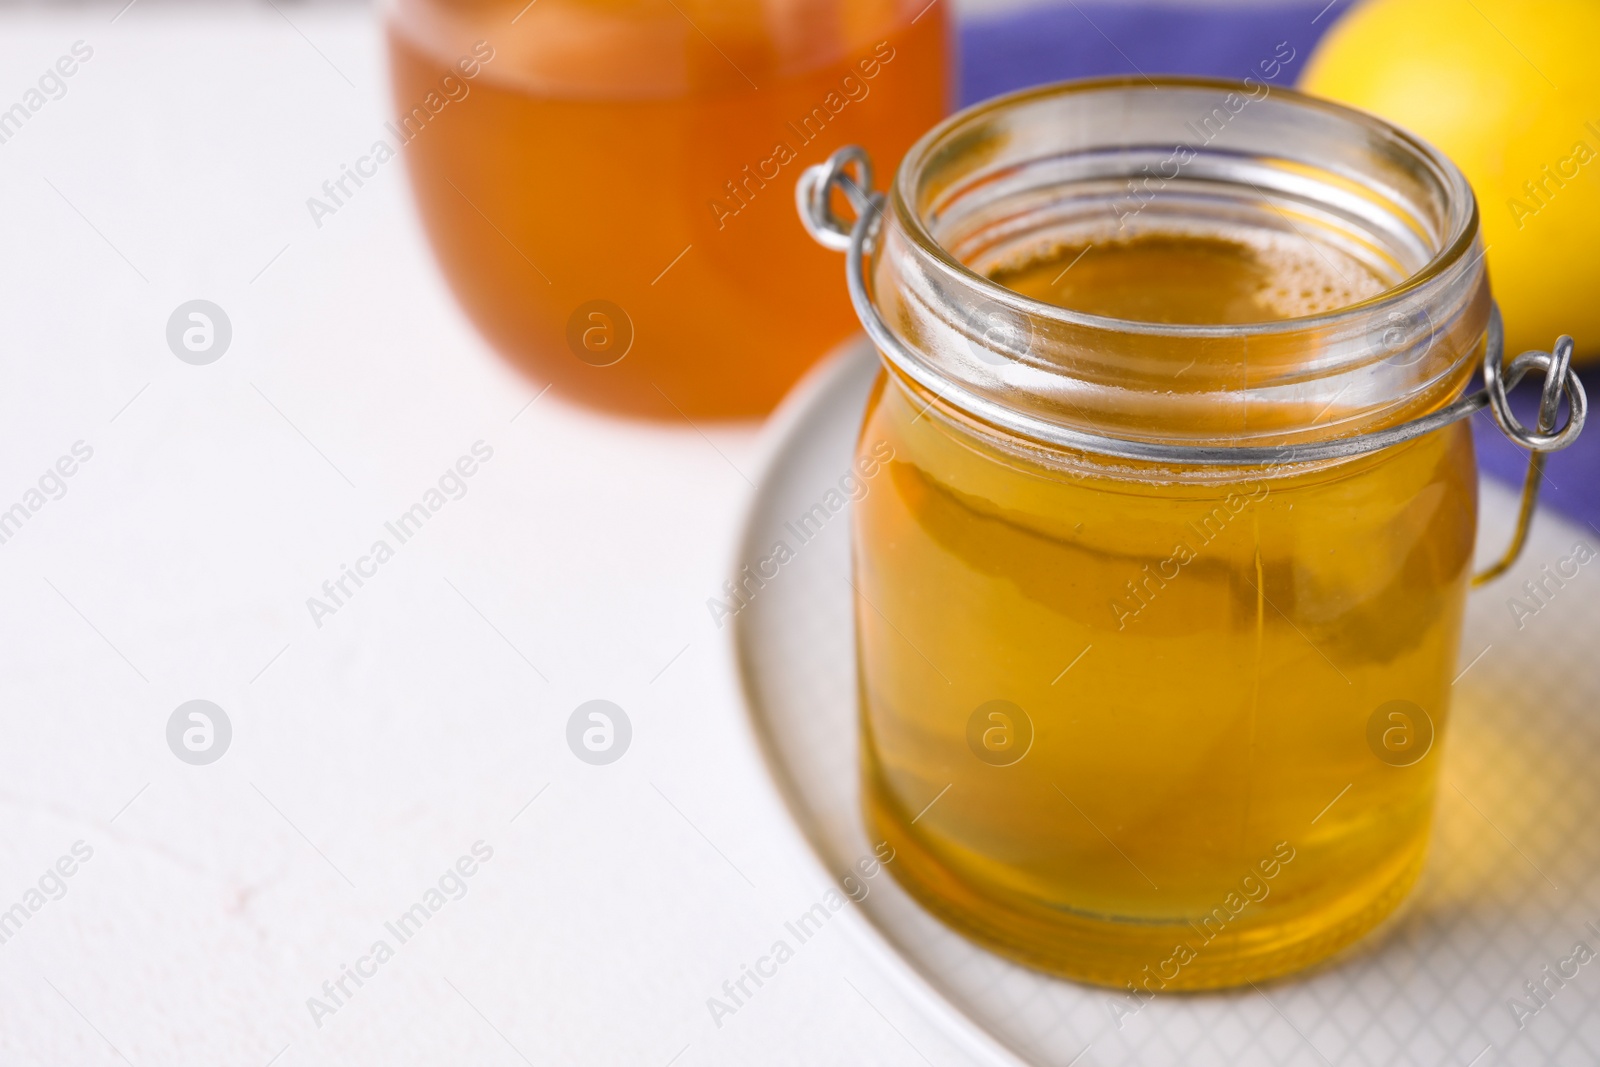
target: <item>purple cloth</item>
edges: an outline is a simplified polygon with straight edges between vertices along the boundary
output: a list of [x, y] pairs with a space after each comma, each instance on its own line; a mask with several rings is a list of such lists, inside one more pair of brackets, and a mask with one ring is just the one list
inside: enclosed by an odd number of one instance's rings
[[[1061, 79], [1117, 74], [1193, 74], [1240, 78], [1256, 71], [1259, 61], [1273, 55], [1278, 42], [1288, 42], [1296, 54], [1283, 79], [1297, 78], [1319, 38], [1351, 4], [1352, 0], [1267, 7], [1180, 8], [1133, 3], [1065, 2], [966, 22], [960, 33], [962, 105], [1031, 85]], [[1573, 447], [1550, 456], [1541, 501], [1600, 531], [1600, 426], [1589, 426]], [[1472, 419], [1480, 467], [1496, 478], [1519, 485], [1527, 465], [1527, 455], [1504, 438], [1485, 412]], [[1532, 425], [1538, 398], [1531, 383], [1518, 389], [1513, 405], [1526, 425]], [[1586, 389], [1592, 395], [1600, 383], [1600, 366], [1582, 372]]]

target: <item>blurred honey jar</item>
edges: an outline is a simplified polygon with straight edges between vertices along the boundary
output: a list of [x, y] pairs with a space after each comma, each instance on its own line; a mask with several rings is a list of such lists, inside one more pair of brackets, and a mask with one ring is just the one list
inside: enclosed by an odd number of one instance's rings
[[808, 367], [857, 329], [833, 256], [811, 242], [795, 219], [792, 189], [799, 172], [845, 143], [862, 144], [889, 167], [946, 111], [951, 91], [948, 4], [890, 0], [394, 0], [386, 16], [396, 117], [424, 227], [455, 295], [487, 339], [537, 383], [594, 408], [660, 419], [744, 417], [764, 415]]

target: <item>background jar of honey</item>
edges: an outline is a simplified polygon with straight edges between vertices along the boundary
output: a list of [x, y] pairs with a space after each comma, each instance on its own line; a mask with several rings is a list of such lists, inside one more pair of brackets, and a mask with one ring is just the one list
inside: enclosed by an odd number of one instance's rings
[[[1476, 526], [1476, 473], [1467, 422], [1357, 458], [1296, 462], [1288, 447], [1387, 428], [1449, 405], [1481, 361], [1490, 305], [1475, 203], [1462, 175], [1433, 149], [1372, 117], [1263, 84], [1133, 79], [1057, 85], [1006, 97], [955, 116], [920, 140], [897, 173], [863, 288], [898, 345], [866, 408], [860, 449], [891, 458], [886, 486], [857, 503], [853, 530], [865, 813], [873, 832], [897, 849], [896, 876], [932, 911], [997, 950], [1043, 969], [1144, 994], [1246, 983], [1301, 968], [1356, 940], [1398, 905], [1418, 875], [1428, 836]], [[1077, 434], [1183, 447], [1285, 447], [1285, 460], [1248, 467], [1120, 458], [1071, 444]]]
[[948, 109], [950, 54], [946, 4], [890, 0], [395, 0], [388, 19], [397, 123], [427, 233], [457, 298], [490, 341], [536, 380], [595, 407], [667, 418], [749, 416], [767, 412], [806, 368], [855, 329], [833, 258], [810, 242], [793, 216], [794, 176], [844, 143], [861, 143], [891, 164]]

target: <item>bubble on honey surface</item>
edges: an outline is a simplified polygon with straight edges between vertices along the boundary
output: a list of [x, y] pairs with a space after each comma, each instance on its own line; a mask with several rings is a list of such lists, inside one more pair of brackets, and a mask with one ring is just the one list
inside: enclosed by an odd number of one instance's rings
[[1272, 282], [1256, 297], [1273, 318], [1284, 319], [1314, 316], [1354, 305], [1379, 294], [1388, 286], [1363, 263], [1335, 248], [1314, 243], [1308, 239], [1290, 236], [1246, 241], [1260, 259]]
[[1179, 325], [1251, 325], [1319, 315], [1356, 304], [1379, 294], [1391, 284], [1375, 267], [1315, 238], [1249, 227], [1150, 226], [1133, 233], [1087, 240], [1087, 235], [1074, 233], [1072, 242], [1057, 239], [1046, 245], [1012, 248], [982, 268], [990, 279], [1027, 297], [1069, 309], [1121, 320]]

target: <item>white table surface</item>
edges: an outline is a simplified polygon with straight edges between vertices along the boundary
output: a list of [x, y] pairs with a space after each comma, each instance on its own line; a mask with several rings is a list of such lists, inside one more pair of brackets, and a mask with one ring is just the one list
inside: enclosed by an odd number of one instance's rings
[[[379, 135], [388, 114], [384, 60], [373, 14], [362, 6], [118, 4], [0, 9], [0, 112], [80, 40], [94, 55], [0, 150], [0, 384], [0, 514], [81, 440], [94, 454], [0, 550], [0, 1065], [614, 1064], [958, 1064], [965, 1062], [843, 923], [832, 923], [719, 1027], [706, 1006], [829, 887], [777, 797], [751, 738], [727, 644], [704, 605], [720, 589], [765, 447], [756, 427], [650, 426], [609, 420], [544, 397], [490, 352], [452, 302], [418, 228], [402, 168], [388, 166], [318, 230], [304, 202]], [[495, 456], [320, 629], [305, 605], [480, 439]], [[565, 744], [567, 716], [595, 697], [621, 704], [634, 726], [631, 748], [608, 767], [582, 764]], [[230, 350], [209, 367], [180, 363], [164, 339], [169, 314], [195, 297], [220, 304], [234, 327]], [[221, 705], [235, 732], [225, 757], [207, 767], [183, 764], [166, 746], [168, 716], [192, 698]], [[404, 945], [385, 929], [480, 840], [494, 856]], [[319, 1027], [306, 1003], [381, 938], [396, 952]], [[94, 854], [9, 935], [3, 918], [78, 841]]]
[[[112, 22], [117, 6], [0, 11], [0, 110], [81, 39], [94, 55], [0, 150], [0, 321], [5, 322], [0, 427], [0, 510], [81, 439], [94, 455], [1, 549], [0, 910], [12, 906], [80, 839], [94, 854], [0, 949], [0, 1064], [714, 1064], [919, 1063], [917, 1027], [845, 936], [821, 937], [718, 1029], [705, 1004], [826, 887], [777, 800], [749, 738], [725, 644], [704, 604], [720, 586], [759, 457], [756, 428], [641, 427], [588, 414], [537, 392], [489, 352], [449, 297], [416, 222], [402, 168], [390, 165], [318, 231], [304, 201], [377, 135], [387, 116], [385, 63], [374, 19], [365, 7], [172, 7], [142, 0]], [[495, 451], [470, 484], [319, 630], [304, 604], [479, 439]], [[410, 905], [480, 839], [494, 858], [319, 1029], [306, 1004]], [[609, 767], [580, 764], [564, 743], [567, 715], [592, 697], [618, 702], [634, 724], [632, 747]], [[193, 297], [220, 304], [235, 332], [224, 358], [201, 368], [174, 359], [163, 334], [172, 309]], [[219, 763], [189, 767], [166, 748], [165, 723], [178, 704], [199, 697], [223, 707], [235, 734]]]

